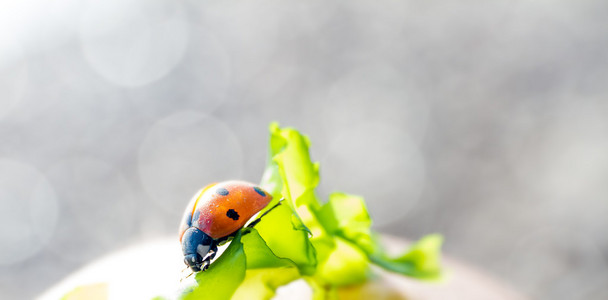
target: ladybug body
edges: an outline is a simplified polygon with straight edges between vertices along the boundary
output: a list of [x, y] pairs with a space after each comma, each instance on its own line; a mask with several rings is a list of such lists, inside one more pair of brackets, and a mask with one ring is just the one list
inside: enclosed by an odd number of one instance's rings
[[218, 243], [228, 239], [246, 224], [249, 219], [265, 207], [272, 199], [271, 195], [254, 184], [241, 181], [226, 181], [208, 185], [196, 194], [187, 206], [180, 228], [180, 240], [184, 257], [184, 262], [195, 272], [205, 270], [216, 253]]

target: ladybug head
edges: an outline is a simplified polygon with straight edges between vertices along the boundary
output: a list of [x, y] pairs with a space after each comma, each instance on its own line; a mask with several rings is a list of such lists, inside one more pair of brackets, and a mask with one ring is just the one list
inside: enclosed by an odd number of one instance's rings
[[209, 252], [210, 249], [215, 248], [215, 240], [199, 229], [195, 227], [189, 227], [184, 233], [182, 237], [182, 249], [184, 256], [184, 263], [190, 267], [195, 273], [200, 271], [207, 266], [203, 266], [205, 257]]

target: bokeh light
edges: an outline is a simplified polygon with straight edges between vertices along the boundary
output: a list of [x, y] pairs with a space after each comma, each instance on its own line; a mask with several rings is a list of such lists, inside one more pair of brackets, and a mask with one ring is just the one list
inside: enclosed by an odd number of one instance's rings
[[[321, 158], [322, 186], [331, 191], [342, 191], [363, 196], [367, 199], [381, 199], [383, 206], [374, 205], [370, 207], [370, 213], [376, 226], [384, 226], [394, 223], [399, 223], [408, 214], [409, 210], [419, 199], [420, 194], [425, 186], [425, 163], [416, 143], [402, 130], [380, 123], [369, 122], [357, 124], [337, 135], [330, 145], [328, 154]], [[383, 174], [392, 173], [392, 179], [387, 181]], [[381, 155], [369, 155], [376, 152]], [[373, 185], [373, 189], [366, 188]]]
[[117, 84], [127, 86], [138, 86], [150, 83], [164, 76], [175, 67], [185, 52], [189, 34], [189, 29], [187, 25], [186, 13], [179, 2], [132, 0], [128, 1], [93, 1], [89, 3], [82, 17], [80, 36], [85, 56], [93, 68], [107, 79]]
[[237, 138], [228, 126], [216, 118], [195, 112], [187, 111], [174, 114], [157, 122], [150, 130], [141, 144], [138, 160], [140, 178], [150, 200], [178, 218], [182, 215], [183, 209], [195, 192], [207, 184], [240, 177], [242, 172], [243, 160], [243, 150]]
[[58, 203], [55, 191], [49, 182], [41, 172], [32, 166], [16, 161], [0, 159], [0, 237], [2, 244], [0, 251], [0, 266], [12, 264], [25, 260], [35, 255], [42, 250], [54, 233], [59, 216]]
[[0, 111], [0, 120], [17, 107], [21, 100], [28, 81], [28, 70], [26, 61], [20, 44], [12, 35], [0, 35], [0, 49], [3, 49], [3, 54], [0, 58], [0, 96], [0, 107], [3, 107]]
[[48, 249], [65, 261], [83, 262], [104, 253], [117, 243], [125, 243], [134, 232], [136, 218], [131, 213], [137, 208], [131, 185], [117, 168], [104, 161], [87, 157], [75, 157], [60, 161], [50, 167], [48, 174], [50, 180], [53, 184], [61, 201], [61, 217], [58, 223], [57, 230], [53, 237], [53, 242]]

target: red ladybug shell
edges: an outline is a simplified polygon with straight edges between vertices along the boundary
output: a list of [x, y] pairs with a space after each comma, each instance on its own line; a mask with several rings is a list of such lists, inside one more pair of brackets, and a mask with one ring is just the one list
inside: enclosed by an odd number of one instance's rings
[[225, 181], [225, 182], [210, 184], [195, 195], [186, 209], [180, 230], [180, 241], [184, 231], [190, 227], [196, 227], [211, 237], [217, 239], [228, 236], [244, 226], [251, 217], [267, 206], [272, 199], [272, 196], [254, 184], [241, 181]]

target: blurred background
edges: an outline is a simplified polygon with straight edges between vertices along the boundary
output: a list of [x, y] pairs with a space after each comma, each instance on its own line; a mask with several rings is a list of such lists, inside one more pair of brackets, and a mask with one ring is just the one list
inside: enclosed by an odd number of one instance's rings
[[191, 196], [208, 182], [238, 178], [258, 183], [266, 161], [267, 127], [272, 120], [297, 128], [311, 137], [313, 159], [321, 162], [321, 197], [336, 189], [365, 196], [377, 230], [413, 240], [433, 231], [446, 235], [445, 253], [471, 263], [506, 281], [534, 299], [607, 299], [608, 291], [608, 2], [599, 0], [567, 1], [326, 1], [316, 0], [294, 3], [276, 0], [244, 1], [107, 0], [103, 1], [59, 0], [0, 1], [0, 294], [2, 299], [25, 299], [34, 297], [76, 269], [112, 251], [161, 236], [176, 235], [181, 213]]

